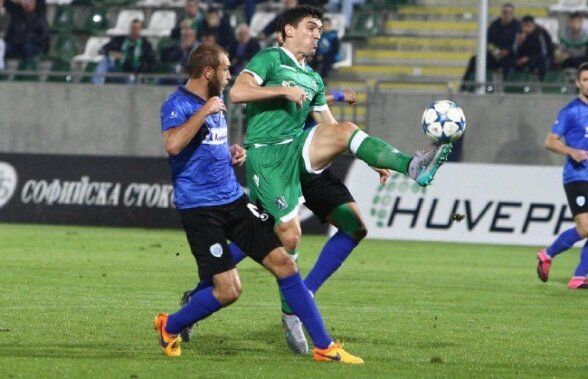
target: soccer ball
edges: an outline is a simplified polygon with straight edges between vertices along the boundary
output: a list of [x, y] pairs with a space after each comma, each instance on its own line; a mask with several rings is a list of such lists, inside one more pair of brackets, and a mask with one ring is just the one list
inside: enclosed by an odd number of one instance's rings
[[423, 114], [422, 121], [422, 128], [426, 135], [433, 139], [437, 143], [447, 143], [455, 141], [463, 135], [466, 127], [466, 121], [465, 116], [462, 110], [455, 102], [448, 100], [438, 100], [428, 105]]

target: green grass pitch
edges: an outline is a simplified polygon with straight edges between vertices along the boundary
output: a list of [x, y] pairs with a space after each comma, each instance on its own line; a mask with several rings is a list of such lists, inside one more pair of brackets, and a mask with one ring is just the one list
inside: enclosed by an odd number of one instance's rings
[[[542, 284], [535, 275], [535, 248], [437, 243], [364, 241], [336, 275], [316, 295], [331, 336], [344, 342], [349, 351], [362, 357], [366, 363], [362, 367], [313, 362], [311, 358], [291, 355], [283, 339], [276, 285], [270, 275], [248, 259], [239, 268], [244, 289], [240, 301], [200, 323], [194, 341], [183, 345], [183, 355], [175, 360], [162, 356], [152, 324], [155, 313], [176, 311], [181, 292], [196, 282], [195, 265], [182, 231], [67, 227], [0, 224], [0, 378], [341, 378], [429, 378], [586, 377], [588, 373], [585, 332], [588, 291], [569, 291], [566, 286], [579, 257], [577, 248], [559, 257], [552, 268], [550, 283]], [[304, 236], [300, 264], [302, 272], [307, 273], [326, 237]]]

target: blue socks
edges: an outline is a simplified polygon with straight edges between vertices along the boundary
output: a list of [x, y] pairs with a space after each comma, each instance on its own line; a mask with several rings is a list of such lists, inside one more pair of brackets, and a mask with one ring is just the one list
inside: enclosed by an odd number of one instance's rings
[[323, 321], [315, 302], [304, 283], [299, 273], [296, 273], [288, 277], [282, 279], [278, 279], [278, 285], [285, 299], [292, 310], [300, 319], [311, 338], [315, 347], [322, 349], [326, 348], [331, 344], [332, 340], [325, 328]]
[[358, 242], [349, 235], [341, 231], [339, 231], [331, 237], [324, 246], [315, 264], [305, 280], [305, 284], [314, 295], [321, 286], [342, 264], [349, 255], [353, 249], [357, 246]]
[[576, 276], [585, 277], [588, 273], [588, 240], [581, 250], [580, 257], [580, 261], [578, 265], [574, 274], [574, 276]]
[[553, 244], [546, 249], [547, 254], [552, 258], [561, 253], [571, 248], [574, 244], [582, 239], [582, 238], [578, 233], [575, 227], [573, 227], [561, 233], [553, 243]]
[[214, 296], [212, 292], [212, 286], [199, 291], [192, 296], [188, 304], [184, 305], [179, 311], [169, 316], [166, 327], [166, 331], [170, 334], [177, 335], [185, 328], [209, 316], [220, 309], [222, 305]]
[[231, 241], [228, 245], [229, 248], [235, 265], [236, 265], [244, 259], [246, 258], [246, 256], [241, 249], [232, 242]]

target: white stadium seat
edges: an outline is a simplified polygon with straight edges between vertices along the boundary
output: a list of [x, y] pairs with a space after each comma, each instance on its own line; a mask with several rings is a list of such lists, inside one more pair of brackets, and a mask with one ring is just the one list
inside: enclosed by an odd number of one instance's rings
[[337, 30], [337, 34], [340, 39], [344, 37], [345, 33], [345, 20], [343, 14], [339, 13], [327, 13], [323, 16], [330, 19], [331, 19], [332, 25], [332, 29]]
[[145, 17], [143, 11], [139, 10], [121, 10], [118, 16], [116, 24], [114, 28], [111, 28], [106, 31], [106, 35], [113, 36], [128, 35], [130, 27], [132, 20], [137, 19], [144, 21]]
[[257, 11], [253, 16], [250, 24], [250, 28], [251, 36], [256, 37], [270, 21], [272, 21], [277, 14], [273, 12], [261, 12]]
[[152, 13], [150, 18], [148, 27], [142, 31], [142, 35], [152, 37], [164, 37], [169, 36], [176, 23], [176, 11], [165, 11], [159, 10]]
[[557, 4], [549, 6], [549, 10], [552, 12], [564, 12], [569, 13], [577, 11], [584, 12], [588, 10], [588, 8], [586, 4], [586, 0], [559, 0]]
[[90, 37], [86, 43], [84, 51], [82, 54], [74, 56], [73, 61], [77, 63], [87, 63], [91, 62], [95, 63], [99, 63], [103, 56], [99, 54], [100, 49], [109, 41], [109, 37]]
[[353, 62], [353, 50], [352, 43], [348, 42], [343, 42], [340, 46], [339, 54], [340, 56], [340, 60], [336, 62], [333, 66], [333, 68], [348, 67], [352, 66]]

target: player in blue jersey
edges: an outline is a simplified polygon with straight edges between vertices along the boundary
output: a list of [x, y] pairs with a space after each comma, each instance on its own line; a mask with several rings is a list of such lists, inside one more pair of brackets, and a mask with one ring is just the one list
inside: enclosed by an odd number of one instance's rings
[[233, 163], [242, 163], [244, 156], [239, 148], [229, 149], [227, 141], [227, 126], [223, 113], [226, 109], [220, 95], [230, 78], [230, 63], [227, 52], [217, 45], [202, 45], [190, 54], [188, 74], [190, 78], [185, 86], [180, 86], [164, 103], [161, 108], [162, 133], [172, 172], [175, 200], [192, 252], [196, 260], [200, 278], [211, 280], [214, 285], [196, 292], [187, 304], [174, 314], [161, 313], [156, 316], [154, 326], [158, 333], [162, 350], [165, 355], [173, 357], [181, 354], [179, 333], [182, 329], [199, 321], [237, 300], [241, 291], [240, 280], [227, 244], [227, 239], [231, 240], [249, 256], [276, 276], [280, 289], [296, 314], [300, 317], [315, 346], [313, 353], [314, 360], [356, 364], [360, 364], [364, 361], [348, 353], [329, 336], [315, 303], [298, 272], [295, 264], [286, 252], [273, 230], [273, 220], [267, 214], [259, 212], [249, 201], [236, 180], [232, 167]]
[[[567, 156], [563, 171], [563, 182], [569, 206], [573, 215], [576, 226], [561, 233], [551, 246], [541, 250], [537, 255], [538, 259], [537, 272], [540, 279], [545, 283], [548, 279], [552, 260], [559, 254], [569, 249], [576, 243], [588, 237], [588, 129], [587, 123], [588, 117], [588, 63], [584, 63], [578, 69], [576, 76], [576, 85], [579, 90], [579, 96], [561, 109], [553, 126], [545, 141], [545, 147], [555, 153]], [[580, 261], [568, 285], [570, 289], [588, 288], [588, 282], [585, 278], [588, 274], [588, 241], [581, 250]]]

